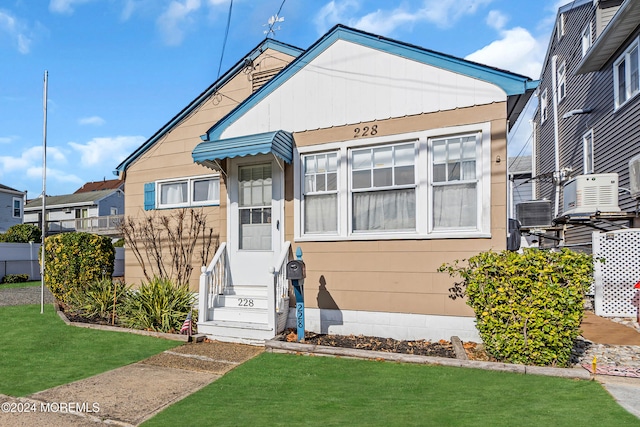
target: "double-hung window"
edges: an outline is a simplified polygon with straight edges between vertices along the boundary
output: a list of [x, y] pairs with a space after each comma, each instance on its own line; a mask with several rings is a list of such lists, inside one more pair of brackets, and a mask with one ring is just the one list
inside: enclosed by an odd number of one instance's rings
[[478, 208], [477, 189], [478, 183], [476, 170], [477, 162], [477, 144], [475, 136], [461, 136], [443, 139], [434, 139], [431, 144], [432, 150], [433, 226], [433, 230], [453, 228], [458, 229], [477, 227]]
[[352, 232], [383, 231], [415, 231], [416, 225], [416, 195], [415, 162], [416, 153], [414, 143], [406, 143], [379, 147], [352, 149], [350, 153], [351, 175]]
[[640, 67], [639, 58], [639, 43], [637, 38], [618, 59], [613, 63], [614, 70], [613, 74], [614, 78], [614, 90], [615, 108], [619, 107], [625, 103], [640, 91], [640, 75], [639, 71]]
[[581, 38], [582, 42], [582, 56], [584, 57], [591, 46], [592, 44], [592, 24], [590, 21], [585, 28], [583, 30]]
[[564, 61], [558, 65], [557, 72], [557, 91], [558, 103], [566, 96], [566, 64]]
[[338, 152], [331, 152], [304, 156], [304, 227], [304, 233], [317, 233], [336, 234], [338, 230]]
[[18, 198], [13, 198], [13, 218], [20, 218], [22, 215], [22, 199]]
[[593, 130], [591, 130], [583, 135], [583, 174], [589, 174], [594, 173], [594, 143]]
[[157, 194], [157, 208], [175, 208], [218, 204], [220, 195], [219, 180], [219, 176], [207, 176], [203, 177], [194, 177], [163, 181], [156, 182]]
[[540, 100], [540, 110], [541, 124], [545, 122], [547, 120], [548, 112], [548, 92], [546, 88], [545, 88], [541, 95]]

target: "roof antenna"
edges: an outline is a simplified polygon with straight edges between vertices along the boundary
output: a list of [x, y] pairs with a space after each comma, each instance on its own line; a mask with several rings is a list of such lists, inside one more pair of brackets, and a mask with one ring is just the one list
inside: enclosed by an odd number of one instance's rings
[[275, 23], [284, 22], [284, 17], [279, 17], [278, 14], [277, 14], [270, 17], [267, 24], [263, 24], [263, 26], [268, 26], [268, 30], [263, 31], [267, 38], [272, 34], [275, 36], [275, 32], [280, 30], [282, 28], [279, 26], [276, 28], [274, 28]]

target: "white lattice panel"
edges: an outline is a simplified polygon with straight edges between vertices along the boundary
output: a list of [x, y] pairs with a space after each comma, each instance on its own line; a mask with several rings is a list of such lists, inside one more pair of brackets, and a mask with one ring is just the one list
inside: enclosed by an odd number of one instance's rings
[[[640, 303], [640, 289], [635, 289], [634, 285], [640, 280], [640, 229], [628, 229], [609, 232], [593, 232], [593, 253], [595, 260], [595, 313], [600, 316], [611, 317], [636, 317]], [[603, 257], [604, 262], [597, 261]]]

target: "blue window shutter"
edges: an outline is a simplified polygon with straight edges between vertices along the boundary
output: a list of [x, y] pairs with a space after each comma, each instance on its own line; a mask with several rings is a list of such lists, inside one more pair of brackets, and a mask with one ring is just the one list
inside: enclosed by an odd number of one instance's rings
[[151, 210], [155, 209], [155, 182], [144, 183], [144, 210]]

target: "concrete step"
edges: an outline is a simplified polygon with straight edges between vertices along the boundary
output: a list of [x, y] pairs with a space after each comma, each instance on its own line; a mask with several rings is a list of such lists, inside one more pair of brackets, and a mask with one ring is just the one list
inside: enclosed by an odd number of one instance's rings
[[234, 342], [258, 345], [264, 345], [265, 340], [272, 339], [275, 335], [274, 330], [266, 324], [234, 321], [207, 321], [209, 322], [198, 323], [198, 334], [204, 334], [210, 339], [228, 342]]
[[266, 308], [257, 308], [245, 306], [218, 306], [210, 310], [208, 318], [215, 322], [216, 321], [229, 321], [260, 324], [267, 324], [268, 320], [268, 312]]
[[246, 294], [234, 295], [225, 294], [216, 296], [216, 303], [217, 307], [238, 308], [254, 308], [267, 309], [267, 296], [257, 296]]

